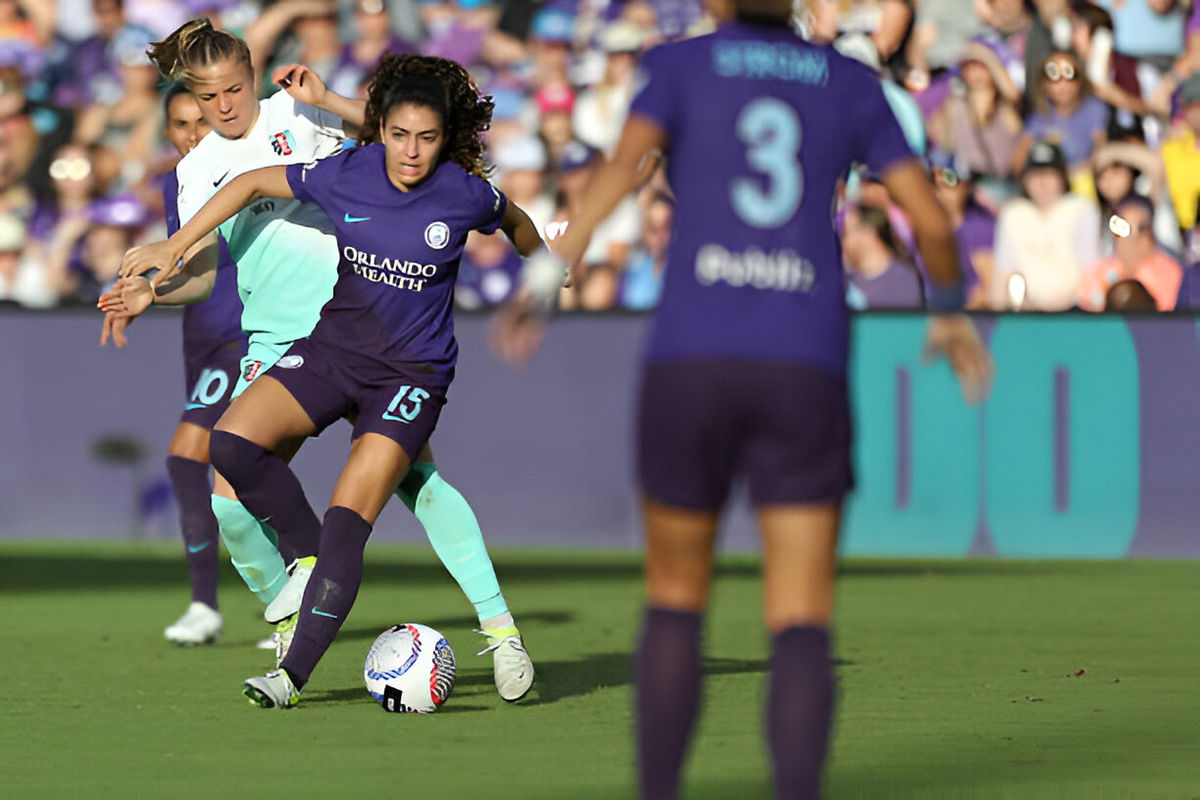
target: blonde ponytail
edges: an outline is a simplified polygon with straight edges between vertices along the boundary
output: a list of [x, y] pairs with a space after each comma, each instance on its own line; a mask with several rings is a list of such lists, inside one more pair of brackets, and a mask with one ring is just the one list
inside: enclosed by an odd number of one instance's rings
[[250, 69], [251, 61], [249, 49], [245, 42], [234, 34], [214, 28], [210, 20], [206, 17], [188, 21], [160, 42], [153, 42], [146, 55], [162, 75], [169, 81], [195, 82], [194, 69], [228, 59], [242, 62]]

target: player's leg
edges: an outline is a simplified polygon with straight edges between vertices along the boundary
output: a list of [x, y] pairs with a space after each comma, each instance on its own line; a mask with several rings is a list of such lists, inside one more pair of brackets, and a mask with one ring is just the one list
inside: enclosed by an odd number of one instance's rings
[[479, 655], [492, 652], [495, 683], [500, 694], [507, 701], [516, 701], [528, 693], [534, 678], [534, 669], [519, 631], [502, 593], [476, 516], [468, 502], [456, 488], [444, 480], [438, 471], [427, 443], [395, 493], [416, 516], [438, 556], [474, 607], [483, 633], [488, 639], [488, 646]]
[[273, 529], [262, 523], [239, 502], [233, 487], [217, 472], [210, 501], [212, 510], [219, 524], [221, 537], [230, 555], [232, 564], [247, 586], [264, 605], [269, 604], [287, 582], [286, 564], [277, 546], [277, 535]]
[[718, 513], [710, 511], [695, 511], [662, 504], [647, 498], [642, 503], [646, 540], [646, 610], [633, 668], [636, 687], [637, 748], [641, 796], [647, 800], [664, 800], [678, 796], [681, 771], [699, 707], [702, 679], [701, 629], [709, 596]]
[[208, 429], [183, 420], [176, 428], [168, 450], [167, 471], [178, 507], [180, 527], [184, 543], [192, 590], [191, 603], [183, 616], [163, 632], [167, 639], [178, 644], [192, 645], [216, 642], [222, 630], [222, 620], [218, 610], [217, 585], [219, 561], [218, 524], [208, 503], [210, 490], [209, 479]]
[[764, 613], [772, 647], [766, 718], [767, 737], [773, 764], [776, 797], [782, 798], [818, 798], [834, 707], [834, 689], [829, 628], [833, 610], [835, 561], [840, 513], [837, 505], [779, 505], [759, 508], [758, 519], [763, 541]]
[[320, 548], [321, 556], [306, 587], [293, 641], [277, 672], [246, 680], [243, 691], [254, 703], [264, 708], [283, 707], [294, 704], [320, 659], [332, 642], [353, 605], [362, 579], [364, 550], [376, 518], [411, 463], [403, 448], [396, 441], [376, 433], [366, 433], [353, 441], [348, 461], [339, 478], [323, 523]]
[[742, 382], [756, 387], [743, 454], [743, 465], [763, 540], [765, 622], [773, 643], [766, 706], [766, 732], [773, 765], [777, 798], [818, 798], [833, 712], [834, 694], [829, 628], [833, 605], [834, 569], [841, 501], [852, 484], [850, 460], [850, 414], [844, 374], [797, 365], [745, 365]]
[[681, 772], [700, 703], [702, 680], [701, 631], [710, 588], [716, 525], [737, 460], [740, 430], [734, 396], [722, 382], [728, 380], [724, 368], [717, 363], [648, 364], [643, 371], [639, 404], [638, 441], [638, 472], [643, 494], [642, 508], [645, 526], [647, 607], [634, 661], [636, 737], [640, 791], [643, 798], [676, 798]]

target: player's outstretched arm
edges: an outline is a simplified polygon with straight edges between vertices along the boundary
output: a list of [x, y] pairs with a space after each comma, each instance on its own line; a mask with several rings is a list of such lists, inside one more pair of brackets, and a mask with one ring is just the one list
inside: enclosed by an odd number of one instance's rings
[[545, 318], [565, 278], [566, 268], [561, 259], [549, 253], [534, 224], [520, 207], [510, 202], [500, 226], [519, 253], [526, 258], [520, 287], [514, 297], [497, 311], [491, 329], [491, 346], [501, 359], [515, 366], [524, 366], [532, 357], [540, 345], [544, 335]]
[[348, 137], [356, 138], [365, 120], [366, 101], [350, 99], [328, 89], [318, 74], [304, 65], [296, 64], [288, 64], [277, 68], [272, 74], [272, 82], [280, 86], [291, 96], [298, 101], [323, 110], [340, 117], [344, 122], [343, 130]]

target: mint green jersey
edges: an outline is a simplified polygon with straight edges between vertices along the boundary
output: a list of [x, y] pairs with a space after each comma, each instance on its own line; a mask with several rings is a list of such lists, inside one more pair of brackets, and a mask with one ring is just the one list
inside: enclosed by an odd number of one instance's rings
[[[243, 303], [242, 326], [253, 342], [275, 345], [285, 344], [308, 335], [316, 324], [321, 307], [330, 299], [337, 276], [338, 250], [330, 220], [317, 206], [292, 199], [260, 198], [219, 227], [237, 267], [238, 292]], [[243, 173], [263, 167], [309, 163], [341, 151], [344, 136], [339, 118], [296, 101], [282, 91], [260, 102], [258, 119], [244, 138], [227, 139], [214, 132], [206, 136], [175, 167], [179, 182], [178, 204], [181, 224], [185, 224], [224, 184]]]

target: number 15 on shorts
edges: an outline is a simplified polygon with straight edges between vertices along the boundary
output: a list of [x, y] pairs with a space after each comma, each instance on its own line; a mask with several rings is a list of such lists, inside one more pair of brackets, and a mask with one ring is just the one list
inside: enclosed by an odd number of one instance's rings
[[422, 402], [431, 396], [427, 391], [418, 387], [403, 385], [393, 398], [387, 409], [382, 415], [383, 420], [395, 421], [406, 424], [415, 420], [421, 410]]

